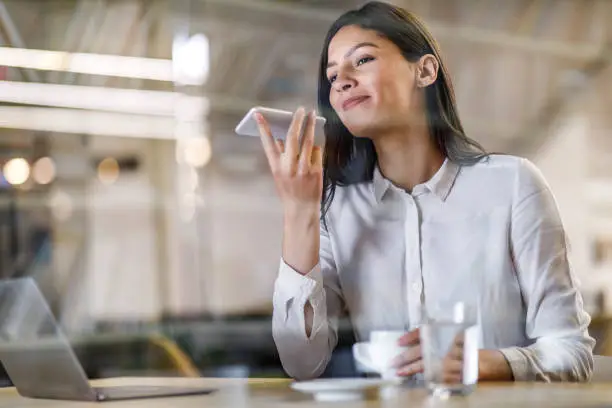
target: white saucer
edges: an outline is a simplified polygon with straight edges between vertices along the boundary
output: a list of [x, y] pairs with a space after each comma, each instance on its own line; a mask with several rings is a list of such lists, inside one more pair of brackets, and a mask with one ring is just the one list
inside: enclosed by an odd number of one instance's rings
[[313, 394], [314, 399], [318, 401], [342, 401], [359, 400], [363, 398], [366, 392], [376, 391], [380, 391], [384, 389], [389, 389], [402, 383], [402, 379], [354, 378], [344, 378], [342, 379], [322, 379], [300, 382], [295, 382], [291, 384], [291, 388], [304, 393]]

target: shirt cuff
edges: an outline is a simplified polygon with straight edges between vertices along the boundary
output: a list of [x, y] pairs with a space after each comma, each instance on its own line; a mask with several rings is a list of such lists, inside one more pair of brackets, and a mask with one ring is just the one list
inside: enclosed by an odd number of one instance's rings
[[298, 313], [297, 319], [300, 323], [300, 332], [305, 333], [304, 306], [309, 300], [313, 309], [313, 319], [310, 338], [304, 338], [308, 340], [312, 339], [323, 326], [322, 322], [325, 314], [322, 308], [324, 304], [323, 287], [323, 279], [320, 264], [317, 264], [308, 274], [303, 275], [292, 268], [281, 259], [278, 277], [275, 284], [275, 297], [278, 296], [274, 303], [280, 308], [283, 321], [286, 322], [290, 313]]
[[277, 293], [281, 294], [286, 301], [298, 297], [307, 299], [310, 297], [317, 287], [321, 287], [323, 282], [320, 264], [317, 264], [308, 274], [304, 275], [296, 271], [281, 259], [278, 276], [275, 284]]
[[511, 347], [498, 350], [504, 355], [511, 368], [513, 375], [515, 381], [530, 381], [533, 379], [530, 373], [529, 362], [527, 357], [519, 347]]

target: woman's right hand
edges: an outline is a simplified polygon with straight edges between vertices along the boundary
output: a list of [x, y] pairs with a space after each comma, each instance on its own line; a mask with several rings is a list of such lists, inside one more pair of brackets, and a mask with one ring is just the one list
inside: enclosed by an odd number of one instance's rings
[[[321, 148], [314, 145], [315, 127], [316, 117], [314, 111], [307, 115], [303, 108], [299, 108], [295, 113], [286, 137], [286, 143], [274, 139], [268, 124], [263, 115], [257, 113], [256, 118], [259, 128], [261, 139], [274, 180], [276, 188], [281, 200], [286, 216], [293, 216], [302, 217], [308, 214], [319, 214], [320, 203], [322, 194], [322, 155]], [[306, 120], [306, 126], [301, 148], [300, 146], [300, 132]]]
[[[256, 116], [263, 145], [284, 210], [283, 257], [284, 262], [296, 271], [302, 274], [307, 274], [319, 261], [320, 238], [319, 231], [320, 205], [323, 181], [322, 174], [322, 153], [319, 147], [314, 146], [315, 118], [314, 112], [307, 116], [304, 109], [300, 108], [295, 113], [286, 137], [286, 143], [275, 141], [267, 123], [261, 115]], [[301, 148], [299, 139], [301, 130], [307, 120]], [[313, 322], [307, 308], [305, 317], [307, 322]]]

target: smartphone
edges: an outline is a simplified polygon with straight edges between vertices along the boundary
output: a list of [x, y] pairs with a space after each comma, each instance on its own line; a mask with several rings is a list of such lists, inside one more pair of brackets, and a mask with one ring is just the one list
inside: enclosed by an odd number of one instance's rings
[[[293, 113], [288, 111], [281, 110], [263, 107], [253, 107], [245, 116], [235, 128], [235, 132], [240, 135], [259, 137], [260, 135], [257, 123], [255, 117], [256, 112], [262, 114], [266, 120], [270, 128], [273, 138], [277, 140], [285, 140], [289, 128], [293, 117]], [[324, 130], [325, 118], [316, 115], [315, 128], [315, 138], [314, 143], [318, 146], [323, 146], [324, 142]], [[300, 141], [301, 141], [303, 130], [300, 134]]]

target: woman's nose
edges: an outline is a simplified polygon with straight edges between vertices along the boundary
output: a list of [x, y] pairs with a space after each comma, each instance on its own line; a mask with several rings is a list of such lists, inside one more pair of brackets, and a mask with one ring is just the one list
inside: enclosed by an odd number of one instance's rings
[[341, 85], [341, 90], [345, 91], [349, 90], [352, 86], [351, 84], [347, 82], [347, 83]]
[[351, 89], [354, 85], [352, 80], [348, 79], [337, 79], [335, 83], [336, 87], [337, 90], [341, 92], [347, 91]]

